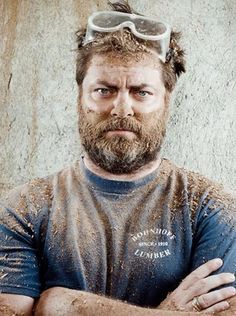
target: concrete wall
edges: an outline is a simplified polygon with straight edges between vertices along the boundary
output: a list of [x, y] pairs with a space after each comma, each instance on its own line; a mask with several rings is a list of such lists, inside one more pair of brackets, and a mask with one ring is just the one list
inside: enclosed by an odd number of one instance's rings
[[[75, 42], [74, 31], [85, 21], [88, 14], [94, 10], [106, 8], [106, 1], [88, 0], [0, 0], [0, 50], [1, 54], [0, 69], [0, 195], [12, 187], [37, 176], [43, 176], [58, 170], [76, 159], [80, 153], [80, 147], [78, 142], [76, 104], [77, 90], [74, 78], [75, 74]], [[224, 183], [231, 188], [236, 187], [236, 83], [236, 39], [235, 35], [236, 23], [236, 2], [232, 0], [130, 0], [130, 4], [143, 14], [156, 16], [181, 30], [183, 34], [182, 44], [186, 47], [187, 59], [187, 73], [180, 79], [172, 100], [172, 113], [167, 137], [163, 151], [164, 156], [187, 168], [203, 173], [211, 178]]]

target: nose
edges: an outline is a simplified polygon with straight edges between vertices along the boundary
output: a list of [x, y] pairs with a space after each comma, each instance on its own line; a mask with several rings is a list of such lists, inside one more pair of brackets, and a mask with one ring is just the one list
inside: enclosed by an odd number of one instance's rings
[[116, 99], [113, 102], [113, 107], [111, 111], [111, 115], [113, 116], [120, 117], [127, 117], [135, 115], [132, 107], [132, 100], [128, 92], [119, 92]]

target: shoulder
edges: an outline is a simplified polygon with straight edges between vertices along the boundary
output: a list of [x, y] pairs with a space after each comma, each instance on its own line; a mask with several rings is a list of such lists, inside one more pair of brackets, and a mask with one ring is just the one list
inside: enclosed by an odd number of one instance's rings
[[216, 182], [196, 172], [190, 171], [182, 167], [177, 166], [168, 160], [164, 160], [161, 171], [163, 180], [166, 182], [168, 181], [171, 182], [174, 189], [175, 190], [176, 200], [184, 199], [187, 200], [188, 205], [192, 213], [196, 213], [199, 209], [199, 208], [203, 209], [205, 207], [212, 211], [221, 209], [223, 215], [231, 217], [235, 217], [236, 209], [236, 195], [235, 191], [231, 190]]
[[55, 193], [60, 186], [63, 187], [67, 187], [72, 180], [73, 179], [77, 178], [78, 170], [78, 163], [74, 163], [74, 164], [63, 169], [46, 177], [36, 178], [22, 185], [16, 187], [8, 192], [6, 196], [2, 199], [1, 204], [6, 208], [14, 210], [18, 214], [23, 216], [30, 213], [31, 215], [36, 216], [41, 210], [46, 209], [51, 209]]

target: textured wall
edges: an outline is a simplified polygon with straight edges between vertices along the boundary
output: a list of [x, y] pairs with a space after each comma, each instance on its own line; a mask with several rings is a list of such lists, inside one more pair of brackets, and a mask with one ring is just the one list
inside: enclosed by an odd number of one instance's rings
[[[37, 176], [42, 176], [60, 169], [77, 158], [80, 153], [77, 130], [76, 102], [77, 90], [74, 78], [75, 74], [75, 43], [74, 30], [83, 23], [90, 12], [106, 8], [106, 1], [90, 0], [0, 0], [0, 49], [1, 55], [0, 68], [0, 194], [12, 187]], [[231, 187], [236, 187], [236, 168], [235, 164], [236, 154], [236, 87], [235, 83], [236, 73], [236, 39], [235, 35], [236, 23], [236, 2], [232, 0], [134, 0], [129, 0], [134, 8], [144, 14], [156, 16], [183, 32], [183, 44], [186, 48], [187, 58], [187, 73], [180, 79], [172, 100], [172, 113], [167, 137], [163, 150], [163, 154], [178, 164], [202, 173]]]

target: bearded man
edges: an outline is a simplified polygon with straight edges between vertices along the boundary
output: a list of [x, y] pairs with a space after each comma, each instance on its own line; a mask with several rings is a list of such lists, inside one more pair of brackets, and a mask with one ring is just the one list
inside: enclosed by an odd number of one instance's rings
[[0, 240], [0, 292], [1, 312], [5, 315], [31, 315], [34, 309], [35, 315], [184, 315], [203, 313], [234, 314], [236, 248], [235, 235], [235, 199], [223, 191], [221, 187], [199, 175], [185, 170], [160, 157], [160, 150], [166, 130], [170, 97], [178, 76], [185, 71], [184, 54], [178, 43], [179, 33], [170, 32], [169, 26], [154, 20], [134, 14], [128, 4], [123, 2], [112, 4], [113, 11], [99, 12], [89, 18], [87, 30], [78, 31], [77, 81], [79, 88], [78, 108], [79, 116], [79, 130], [82, 144], [85, 150], [84, 156], [72, 166], [46, 178], [35, 180], [10, 192], [1, 207]]

